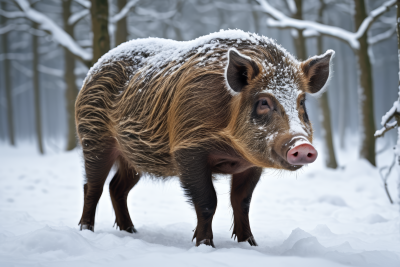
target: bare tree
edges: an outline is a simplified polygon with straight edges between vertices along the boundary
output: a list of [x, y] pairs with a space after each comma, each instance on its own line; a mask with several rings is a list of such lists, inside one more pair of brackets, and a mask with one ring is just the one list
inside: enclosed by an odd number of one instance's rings
[[[391, 130], [391, 129], [398, 128], [398, 131], [397, 143], [395, 149], [395, 156], [397, 160], [398, 165], [400, 165], [400, 127], [399, 129], [400, 123], [400, 71], [399, 73], [398, 88], [399, 92], [399, 96], [397, 101], [395, 101], [392, 107], [382, 118], [381, 125], [384, 127], [374, 133], [376, 138], [383, 137], [386, 132]], [[400, 69], [400, 0], [396, 1], [397, 6], [396, 23], [397, 37], [398, 47], [399, 71]], [[392, 167], [388, 167], [388, 172], [386, 176], [382, 175], [385, 185], [385, 189], [391, 202], [392, 202], [390, 195], [387, 189], [386, 182], [388, 176]], [[398, 182], [399, 196], [400, 200], [400, 178]], [[390, 122], [393, 118], [394, 122]]]
[[[115, 46], [117, 46], [122, 43], [126, 41], [127, 41], [128, 35], [127, 20], [125, 15], [124, 17], [119, 20], [116, 24], [115, 42]], [[122, 11], [125, 6], [126, 6], [127, 2], [127, 0], [117, 0], [119, 11]]]
[[[323, 140], [325, 144], [324, 148], [325, 150], [325, 162], [327, 167], [331, 168], [336, 169], [338, 165], [337, 164], [333, 142], [332, 132], [331, 125], [331, 117], [328, 96], [328, 91], [325, 91], [318, 100], [319, 107], [322, 113], [319, 117], [322, 128], [322, 134]], [[322, 22], [324, 10], [326, 6], [325, 5], [324, 0], [320, 0], [320, 6], [318, 10], [318, 22]], [[323, 37], [320, 35], [316, 37], [317, 39], [317, 54], [323, 54]]]
[[[7, 58], [8, 50], [8, 31], [6, 31], [2, 34], [0, 34], [1, 42], [1, 53], [6, 56], [3, 61], [4, 75], [4, 83], [6, 95], [7, 107], [8, 135], [10, 144], [14, 146], [15, 144], [14, 121], [13, 102], [11, 88], [11, 72], [10, 74], [11, 67], [9, 59]], [[7, 21], [7, 17], [0, 16], [0, 25], [6, 27], [8, 26]], [[6, 11], [7, 10], [5, 2], [1, 2], [1, 9]]]
[[[372, 165], [376, 166], [375, 157], [375, 140], [374, 135], [376, 128], [375, 129], [374, 112], [373, 89], [373, 79], [371, 63], [368, 53], [367, 30], [359, 38], [359, 49], [356, 50], [358, 62], [359, 74], [359, 96], [358, 98], [360, 109], [361, 136], [361, 144], [360, 153], [361, 157], [366, 158]], [[364, 21], [367, 17], [366, 8], [364, 0], [354, 0], [355, 4], [355, 12], [354, 14], [355, 28], [359, 29]]]
[[[76, 76], [74, 72], [75, 66], [75, 59], [73, 55], [70, 50], [64, 47], [64, 80], [66, 84], [66, 90], [65, 94], [67, 114], [67, 142], [66, 151], [71, 150], [75, 148], [77, 144], [76, 132], [75, 123], [75, 101], [78, 93], [78, 89], [76, 85]], [[71, 14], [71, 5], [74, 0], [63, 0], [63, 19], [64, 29], [67, 34], [69, 34], [73, 39], [74, 35], [74, 27], [78, 20], [76, 19], [70, 22]]]
[[108, 1], [106, 0], [91, 0], [91, 6], [90, 10], [91, 16], [93, 39], [92, 47], [93, 51], [92, 65], [104, 54], [110, 50], [110, 41], [108, 29], [109, 18], [109, 14]]
[[[39, 45], [38, 42], [38, 38], [36, 34], [32, 34], [32, 47], [33, 59], [32, 63], [33, 79], [34, 98], [35, 118], [36, 135], [39, 151], [42, 154], [44, 154], [43, 140], [42, 127], [41, 104], [41, 98], [39, 80], [39, 56], [38, 49]], [[33, 21], [33, 29], [38, 29], [38, 24]]]

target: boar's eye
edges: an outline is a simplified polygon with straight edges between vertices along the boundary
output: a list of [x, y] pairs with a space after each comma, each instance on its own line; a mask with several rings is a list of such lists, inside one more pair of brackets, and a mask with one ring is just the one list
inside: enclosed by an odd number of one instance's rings
[[305, 102], [305, 99], [303, 99], [300, 101], [300, 105], [303, 106], [304, 106]]
[[258, 115], [262, 115], [268, 113], [269, 111], [274, 109], [273, 104], [273, 103], [270, 99], [266, 97], [263, 97], [259, 99], [256, 106], [256, 111]]

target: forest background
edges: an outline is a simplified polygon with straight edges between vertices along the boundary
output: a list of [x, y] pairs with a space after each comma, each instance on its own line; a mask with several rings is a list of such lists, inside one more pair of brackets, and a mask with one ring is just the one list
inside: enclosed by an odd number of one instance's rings
[[392, 147], [396, 141], [395, 132], [390, 132], [376, 145], [374, 134], [383, 116], [397, 98], [398, 68], [395, 1], [339, 0], [289, 0], [285, 1], [269, 0], [227, 0], [223, 1], [199, 0], [91, 0], [42, 0], [38, 1], [18, 0], [2, 0], [0, 10], [0, 140], [15, 145], [24, 140], [36, 142], [40, 152], [71, 150], [77, 146], [74, 118], [74, 102], [88, 70], [103, 53], [129, 39], [152, 37], [168, 38], [183, 41], [223, 29], [240, 29], [264, 35], [274, 39], [298, 58], [303, 60], [332, 48], [336, 51], [333, 68], [334, 74], [327, 93], [318, 99], [309, 97], [307, 103], [316, 136], [324, 141], [326, 167], [338, 168], [334, 146], [344, 149], [347, 144], [357, 142], [360, 156], [375, 165], [376, 154]]

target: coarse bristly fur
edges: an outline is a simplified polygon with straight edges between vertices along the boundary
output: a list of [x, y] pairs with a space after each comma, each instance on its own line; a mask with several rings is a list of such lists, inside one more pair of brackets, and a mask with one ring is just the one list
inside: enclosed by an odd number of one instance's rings
[[[233, 177], [231, 198], [234, 211], [234, 233], [238, 240], [256, 244], [250, 230], [247, 217], [248, 209], [243, 207], [250, 204], [251, 195], [261, 175], [261, 168], [296, 170], [301, 167], [288, 164], [285, 159], [287, 150], [293, 145], [293, 140], [299, 136], [312, 142], [312, 129], [304, 104], [305, 93], [317, 93], [325, 84], [329, 76], [330, 56], [334, 53], [329, 51], [322, 57], [316, 57], [304, 62], [299, 62], [284, 49], [268, 38], [236, 30], [216, 33], [187, 42], [179, 42], [154, 38], [130, 41], [109, 52], [90, 70], [76, 101], [76, 123], [78, 135], [84, 152], [86, 176], [84, 213], [80, 222], [84, 229], [93, 229], [95, 205], [100, 197], [103, 184], [112, 165], [118, 161], [119, 170], [114, 178], [112, 197], [118, 225], [122, 230], [135, 231], [126, 207], [126, 196], [139, 179], [141, 172], [162, 178], [178, 176], [198, 215], [198, 226], [195, 233], [196, 243], [212, 245], [211, 219], [216, 207], [216, 198], [211, 182], [206, 181], [212, 172], [231, 173]], [[257, 115], [254, 110], [258, 100], [262, 96], [268, 98], [274, 110], [264, 115]], [[208, 194], [210, 200], [202, 199]], [[134, 182], [125, 182], [134, 177]], [[204, 210], [211, 212], [209, 217]]]

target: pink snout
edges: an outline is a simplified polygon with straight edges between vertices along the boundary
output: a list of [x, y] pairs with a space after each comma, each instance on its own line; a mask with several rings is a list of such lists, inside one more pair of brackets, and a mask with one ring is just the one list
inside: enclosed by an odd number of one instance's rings
[[317, 157], [318, 153], [317, 152], [313, 146], [309, 144], [302, 144], [297, 146], [296, 146], [288, 151], [287, 156], [287, 160], [289, 164], [296, 165], [303, 165], [311, 163], [315, 161]]

